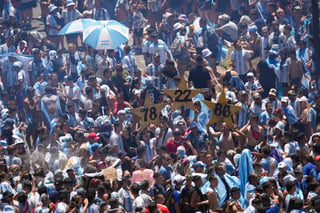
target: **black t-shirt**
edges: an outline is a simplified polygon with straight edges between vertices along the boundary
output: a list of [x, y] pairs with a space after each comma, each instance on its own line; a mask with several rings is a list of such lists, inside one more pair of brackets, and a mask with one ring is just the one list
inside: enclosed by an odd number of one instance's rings
[[190, 69], [190, 73], [188, 79], [188, 81], [192, 81], [195, 88], [208, 88], [207, 81], [210, 80], [211, 80], [211, 78], [209, 74], [209, 72], [205, 67], [196, 65], [198, 66], [193, 67]]

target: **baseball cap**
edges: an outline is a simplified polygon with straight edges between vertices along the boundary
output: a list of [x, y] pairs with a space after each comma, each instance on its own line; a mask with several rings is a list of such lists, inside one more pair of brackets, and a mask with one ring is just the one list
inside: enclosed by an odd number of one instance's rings
[[277, 94], [277, 90], [273, 88], [271, 88], [269, 92], [269, 96], [270, 95], [276, 96]]
[[187, 20], [187, 16], [184, 14], [180, 14], [178, 18], [177, 19], [181, 21], [186, 21]]
[[289, 102], [289, 98], [287, 97], [282, 97], [281, 100], [281, 102], [285, 102], [288, 103]]
[[192, 122], [190, 125], [190, 129], [196, 127], [198, 127], [197, 122]]
[[223, 14], [219, 16], [218, 19], [220, 19], [226, 22], [229, 22], [230, 20], [230, 16], [226, 14]]
[[99, 139], [99, 137], [95, 134], [97, 133], [89, 133], [88, 135], [88, 139], [95, 140], [95, 141]]
[[285, 184], [292, 181], [296, 181], [297, 179], [290, 174], [289, 174], [285, 176], [284, 179]]
[[73, 0], [68, 0], [66, 4], [67, 7], [72, 6], [76, 5], [75, 4]]
[[127, 156], [127, 152], [123, 151], [119, 153], [119, 158], [121, 159]]
[[284, 168], [288, 167], [287, 166], [285, 162], [280, 162], [278, 165], [278, 167], [279, 169]]
[[202, 56], [205, 58], [213, 54], [212, 53], [208, 48], [206, 48], [202, 50]]
[[174, 177], [174, 182], [176, 183], [180, 183], [184, 181], [185, 181], [185, 177], [179, 174]]
[[249, 77], [254, 77], [254, 76], [253, 72], [248, 72], [246, 76]]
[[253, 99], [261, 98], [260, 94], [258, 93], [253, 93], [252, 97], [253, 95]]

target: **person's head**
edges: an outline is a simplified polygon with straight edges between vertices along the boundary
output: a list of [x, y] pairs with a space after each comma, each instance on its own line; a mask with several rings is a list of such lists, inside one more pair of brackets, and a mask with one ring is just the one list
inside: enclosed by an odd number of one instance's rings
[[241, 195], [240, 190], [241, 189], [237, 187], [233, 187], [231, 190], [231, 197], [235, 200], [239, 200]]
[[192, 122], [190, 125], [190, 130], [192, 134], [193, 135], [197, 135], [198, 133], [198, 124], [196, 122]]
[[217, 187], [218, 183], [219, 183], [218, 178], [214, 175], [210, 175], [208, 178], [209, 183], [210, 181], [210, 186], [213, 188]]
[[289, 194], [293, 194], [296, 190], [296, 183], [294, 181], [290, 181], [286, 183], [286, 188]]
[[302, 50], [306, 48], [306, 41], [305, 41], [301, 39], [299, 42], [299, 48]]
[[254, 74], [252, 72], [248, 72], [246, 76], [248, 82], [250, 82], [254, 81]]
[[175, 187], [178, 189], [182, 189], [181, 188], [185, 180], [185, 177], [179, 174], [177, 174], [174, 178]]
[[201, 18], [199, 21], [200, 28], [202, 28], [206, 27], [207, 23], [207, 22], [206, 18]]
[[266, 108], [267, 113], [268, 111], [268, 114], [271, 114], [273, 110], [273, 104], [271, 102], [267, 102], [265, 105], [267, 106], [265, 106]]
[[203, 57], [201, 55], [197, 55], [196, 57], [196, 61], [197, 65], [201, 65], [199, 66], [203, 65], [204, 61]]
[[236, 50], [240, 51], [242, 48], [241, 40], [239, 39], [236, 40], [236, 42], [235, 40], [233, 44]]
[[250, 184], [256, 186], [259, 182], [259, 176], [255, 173], [253, 173], [249, 175], [248, 179]]
[[155, 52], [153, 56], [153, 60], [155, 64], [159, 64], [160, 62], [160, 53], [159, 52]]
[[199, 188], [201, 187], [203, 182], [202, 183], [202, 179], [201, 176], [197, 175], [193, 177], [193, 181], [196, 187]]
[[272, 28], [273, 32], [278, 33], [279, 31], [279, 22], [277, 21], [273, 21], [272, 24]]
[[215, 170], [216, 170], [217, 175], [220, 175], [218, 176], [223, 177], [226, 172], [226, 167], [224, 163], [218, 163], [216, 166]]
[[288, 52], [289, 57], [292, 59], [296, 60], [296, 52], [295, 48], [290, 48]]
[[262, 185], [263, 191], [268, 194], [271, 194], [273, 190], [273, 188], [271, 182], [267, 181], [268, 182], [264, 182]]
[[183, 121], [179, 121], [177, 124], [177, 128], [181, 129], [180, 130], [180, 133], [183, 134], [184, 134], [185, 130], [185, 122]]

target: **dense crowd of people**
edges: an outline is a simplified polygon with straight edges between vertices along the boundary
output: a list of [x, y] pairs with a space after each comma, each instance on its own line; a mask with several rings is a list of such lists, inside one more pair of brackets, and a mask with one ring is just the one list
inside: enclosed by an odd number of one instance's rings
[[[0, 125], [0, 211], [25, 213], [100, 212], [160, 212], [165, 213], [230, 212], [265, 213], [288, 212], [292, 213], [311, 212], [320, 212], [320, 114], [319, 73], [314, 60], [314, 44], [313, 29], [313, 18], [311, 14], [311, 0], [86, 0], [5, 0], [0, 2], [2, 12], [0, 24]], [[116, 20], [130, 29], [130, 41], [112, 49], [98, 50], [84, 43], [82, 33], [59, 35], [60, 30], [70, 22], [80, 19]], [[241, 110], [229, 116], [224, 111], [222, 116], [231, 117], [233, 125], [222, 119], [214, 124], [209, 123], [211, 116], [218, 116], [204, 101], [219, 103], [221, 91], [226, 97], [227, 104], [240, 106]], [[160, 112], [150, 111], [150, 120], [133, 113], [134, 109], [148, 105], [150, 100], [154, 106], [163, 106]], [[184, 81], [189, 89], [200, 89], [200, 93], [193, 97], [185, 94]], [[34, 18], [43, 23], [45, 34], [34, 30]], [[180, 92], [179, 98], [169, 96], [165, 89], [175, 89]], [[177, 101], [187, 101], [192, 98], [191, 108], [187, 103], [174, 107]], [[37, 9], [42, 12], [40, 17], [34, 17], [33, 12]], [[159, 122], [153, 122], [154, 118], [159, 118]]]

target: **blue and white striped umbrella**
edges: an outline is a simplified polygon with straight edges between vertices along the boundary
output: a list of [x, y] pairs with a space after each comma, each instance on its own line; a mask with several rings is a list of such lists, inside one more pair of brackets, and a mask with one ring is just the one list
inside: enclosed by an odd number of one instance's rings
[[96, 50], [115, 49], [121, 45], [129, 40], [129, 29], [120, 23], [116, 21], [110, 20], [112, 21], [104, 21], [99, 23], [95, 26], [90, 27], [86, 29], [83, 31], [83, 35], [84, 43], [87, 44]]
[[66, 35], [70, 34], [79, 33], [83, 31], [85, 29], [92, 26], [101, 25], [101, 23], [98, 23], [96, 20], [92, 19], [82, 18], [84, 19], [78, 19], [69, 23], [66, 25], [60, 30], [59, 35]]

